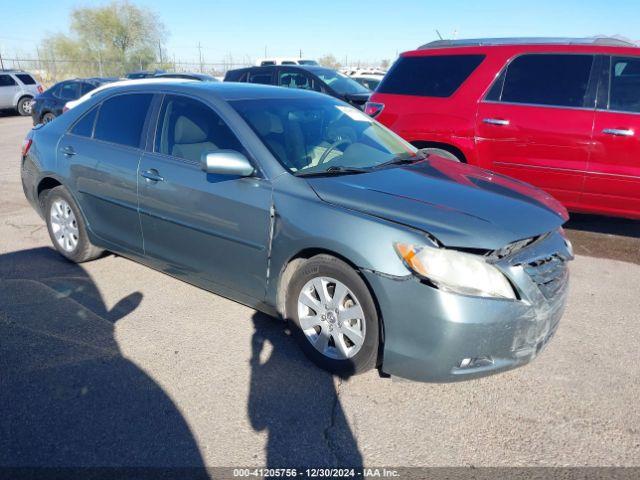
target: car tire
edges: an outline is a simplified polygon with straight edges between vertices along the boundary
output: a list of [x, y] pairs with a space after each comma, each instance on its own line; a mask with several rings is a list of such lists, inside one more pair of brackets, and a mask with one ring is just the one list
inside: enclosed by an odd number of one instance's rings
[[80, 263], [95, 259], [102, 255], [103, 250], [95, 246], [90, 242], [82, 213], [74, 200], [65, 187], [59, 186], [44, 193], [45, 197], [41, 201], [48, 231], [52, 242], [57, 251], [72, 262]]
[[20, 115], [23, 116], [27, 116], [31, 115], [32, 111], [31, 102], [34, 100], [30, 97], [22, 97], [18, 102], [17, 106], [17, 110]]
[[46, 112], [42, 117], [42, 123], [45, 124], [49, 123], [50, 122], [56, 118], [54, 114], [50, 112]]
[[439, 148], [434, 148], [429, 147], [421, 149], [426, 154], [439, 156], [443, 158], [458, 162], [462, 162], [462, 159], [457, 156], [453, 153], [449, 151]]
[[[293, 328], [293, 334], [304, 352], [316, 365], [328, 371], [344, 377], [364, 372], [377, 366], [380, 347], [380, 337], [379, 318], [374, 300], [366, 284], [356, 271], [344, 262], [330, 255], [321, 254], [304, 261], [293, 273], [287, 287], [285, 303], [285, 316]], [[318, 293], [320, 288], [323, 292], [322, 296]]]

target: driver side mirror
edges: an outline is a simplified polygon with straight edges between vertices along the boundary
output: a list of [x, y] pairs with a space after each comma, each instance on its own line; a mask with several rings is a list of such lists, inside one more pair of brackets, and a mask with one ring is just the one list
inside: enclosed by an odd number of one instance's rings
[[222, 175], [240, 176], [245, 177], [250, 176], [256, 171], [244, 154], [233, 150], [219, 150], [212, 152], [203, 152], [201, 159], [201, 169], [207, 173]]

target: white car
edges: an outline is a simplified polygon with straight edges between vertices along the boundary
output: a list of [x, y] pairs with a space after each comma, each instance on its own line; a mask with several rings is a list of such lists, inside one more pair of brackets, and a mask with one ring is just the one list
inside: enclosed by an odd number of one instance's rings
[[17, 110], [19, 114], [25, 116], [31, 114], [32, 108], [32, 102], [36, 95], [43, 92], [43, 87], [35, 78], [35, 77], [27, 72], [20, 70], [8, 70], [0, 69], [0, 109], [13, 109]]
[[270, 58], [264, 58], [256, 60], [255, 66], [263, 66], [286, 65], [308, 65], [317, 66], [319, 65], [316, 60], [300, 58], [290, 57], [274, 57]]
[[176, 78], [143, 78], [141, 79], [125, 80], [108, 83], [101, 86], [87, 93], [78, 99], [67, 102], [64, 107], [63, 112], [71, 109], [82, 103], [92, 97], [96, 94], [109, 88], [121, 86], [160, 83], [174, 83], [195, 82], [195, 80]]

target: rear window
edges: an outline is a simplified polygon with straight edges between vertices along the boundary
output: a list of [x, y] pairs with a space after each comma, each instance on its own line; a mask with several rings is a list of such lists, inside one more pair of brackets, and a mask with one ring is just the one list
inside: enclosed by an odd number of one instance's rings
[[35, 82], [34, 78], [27, 74], [17, 74], [16, 77], [25, 85], [33, 85], [37, 83]]
[[452, 95], [481, 63], [485, 57], [484, 55], [434, 55], [432, 56], [418, 56], [400, 57], [393, 66], [376, 90], [380, 93], [436, 97], [448, 97]]
[[270, 73], [251, 73], [248, 80], [251, 83], [263, 84], [270, 85], [272, 82], [272, 74]]
[[105, 141], [133, 147], [139, 147], [144, 124], [148, 109], [152, 99], [153, 95], [149, 94], [128, 94], [114, 97], [108, 99], [103, 102], [100, 108], [97, 121], [95, 127], [94, 138]]

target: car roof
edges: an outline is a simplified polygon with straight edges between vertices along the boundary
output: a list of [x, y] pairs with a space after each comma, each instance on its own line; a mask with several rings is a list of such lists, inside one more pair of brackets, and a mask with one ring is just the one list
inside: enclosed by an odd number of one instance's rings
[[437, 55], [447, 51], [454, 50], [458, 53], [481, 53], [491, 50], [548, 52], [562, 51], [586, 53], [633, 52], [637, 54], [639, 46], [629, 41], [614, 37], [565, 38], [559, 37], [518, 37], [514, 38], [487, 38], [444, 40], [438, 40], [424, 44], [415, 50], [404, 52], [401, 56]]
[[109, 91], [117, 92], [132, 91], [146, 91], [150, 92], [167, 91], [201, 94], [205, 96], [210, 95], [226, 101], [256, 99], [276, 99], [307, 98], [314, 96], [325, 98], [330, 98], [325, 95], [317, 92], [307, 90], [291, 88], [284, 88], [277, 86], [237, 82], [201, 82], [190, 80], [166, 82], [160, 81], [152, 83], [136, 83], [117, 85], [111, 84]]

